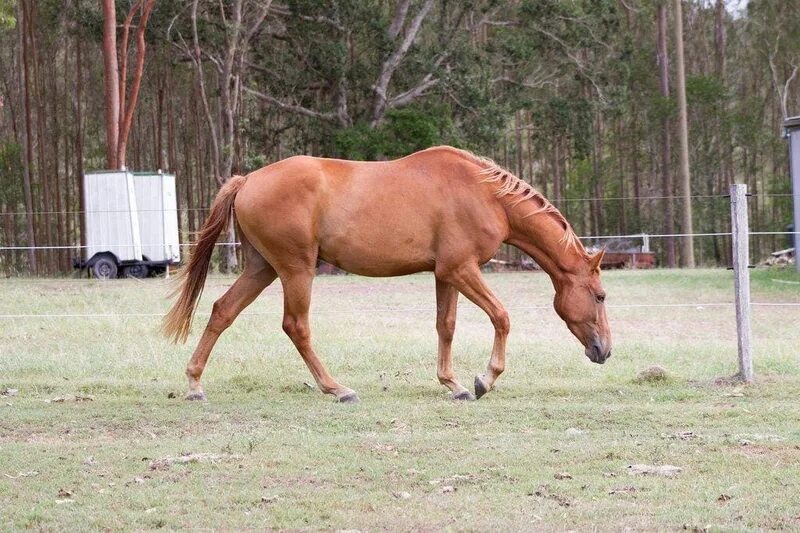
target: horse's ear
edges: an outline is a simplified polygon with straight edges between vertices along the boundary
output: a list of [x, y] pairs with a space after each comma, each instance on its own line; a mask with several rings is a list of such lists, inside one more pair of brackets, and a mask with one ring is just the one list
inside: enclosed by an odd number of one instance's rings
[[591, 256], [589, 260], [590, 266], [591, 271], [597, 270], [599, 271], [601, 267], [602, 260], [605, 253], [605, 249], [601, 249], [600, 251]]

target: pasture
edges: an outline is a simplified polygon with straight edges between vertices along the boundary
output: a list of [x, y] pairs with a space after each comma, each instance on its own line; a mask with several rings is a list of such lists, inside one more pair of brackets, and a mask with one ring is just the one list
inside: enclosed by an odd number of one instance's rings
[[[511, 313], [508, 366], [495, 389], [478, 402], [453, 402], [437, 381], [434, 285], [430, 274], [382, 280], [345, 276], [316, 278], [311, 323], [317, 351], [339, 381], [359, 392], [360, 405], [340, 405], [305, 384], [314, 382], [280, 326], [282, 293], [276, 282], [222, 336], [203, 377], [208, 403], [184, 402], [184, 367], [214, 301], [234, 278], [210, 277], [188, 345], [170, 346], [156, 332], [159, 316], [102, 316], [118, 314], [158, 314], [167, 310], [168, 281], [0, 280], [0, 315], [95, 314], [80, 318], [2, 318], [0, 324], [0, 389], [18, 389], [18, 395], [0, 397], [0, 528], [16, 529], [288, 528], [433, 530], [558, 529], [800, 528], [800, 307], [753, 306], [756, 384], [740, 386], [715, 381], [736, 371], [735, 309], [702, 304], [733, 302], [732, 273], [724, 270], [613, 271], [604, 274], [615, 349], [605, 366], [592, 364], [551, 308], [552, 286], [544, 273], [489, 274], [487, 280]], [[461, 297], [454, 349], [456, 373], [465, 385], [486, 366], [493, 333], [485, 314]], [[800, 302], [800, 279], [791, 271], [758, 269], [753, 272], [753, 302]], [[675, 465], [683, 470], [674, 477], [629, 475], [628, 464]], [[657, 364], [668, 370], [666, 381], [637, 380], [638, 371]], [[157, 460], [184, 454], [213, 454], [185, 464]], [[623, 307], [630, 304], [659, 304], [665, 307]]]

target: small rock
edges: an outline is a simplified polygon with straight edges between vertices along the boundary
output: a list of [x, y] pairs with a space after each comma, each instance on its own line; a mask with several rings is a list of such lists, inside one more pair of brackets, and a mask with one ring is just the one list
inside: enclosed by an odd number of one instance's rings
[[446, 485], [441, 488], [441, 493], [453, 493], [457, 490], [456, 487], [450, 485]]
[[84, 465], [91, 466], [96, 464], [96, 462], [93, 456], [88, 456], [84, 459], [83, 463]]
[[393, 492], [393, 496], [396, 498], [401, 499], [409, 499], [411, 496], [411, 494], [407, 492], [403, 491], [404, 492]]
[[554, 475], [555, 479], [560, 480], [566, 480], [573, 479], [572, 475], [567, 472], [559, 472], [561, 473], [557, 473]]

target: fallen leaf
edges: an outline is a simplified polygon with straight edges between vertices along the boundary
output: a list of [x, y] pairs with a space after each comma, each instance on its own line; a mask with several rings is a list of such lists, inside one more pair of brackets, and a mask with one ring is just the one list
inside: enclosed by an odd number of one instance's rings
[[549, 492], [549, 487], [545, 485], [540, 486], [533, 492], [528, 493], [529, 497], [531, 495], [536, 496], [542, 498], [550, 499], [556, 502], [559, 506], [566, 507], [570, 507], [572, 503], [567, 497], [557, 494]]
[[174, 464], [183, 464], [203, 462], [207, 462], [214, 463], [222, 461], [228, 461], [239, 460], [243, 456], [236, 454], [197, 453], [190, 453], [175, 457], [167, 457], [158, 459], [150, 462], [149, 467], [152, 470], [158, 470], [167, 469]]
[[608, 493], [609, 495], [622, 494], [631, 494], [636, 492], [639, 490], [635, 487], [631, 486], [625, 486], [621, 487], [613, 488]]
[[636, 464], [627, 466], [629, 475], [656, 475], [668, 477], [673, 477], [681, 473], [683, 468], [671, 465], [650, 465]]
[[50, 399], [42, 400], [46, 403], [62, 403], [70, 401], [78, 402], [93, 401], [94, 397], [90, 395], [67, 395], [65, 396], [61, 396]]
[[30, 471], [26, 472], [20, 472], [16, 475], [3, 474], [8, 478], [11, 479], [15, 479], [29, 477], [33, 476], [38, 475], [39, 471]]

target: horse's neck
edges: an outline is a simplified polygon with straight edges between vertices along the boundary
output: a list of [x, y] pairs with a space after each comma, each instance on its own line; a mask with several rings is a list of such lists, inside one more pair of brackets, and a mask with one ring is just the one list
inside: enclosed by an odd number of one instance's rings
[[[519, 248], [533, 258], [539, 266], [555, 280], [568, 273], [578, 272], [586, 262], [586, 256], [580, 245], [574, 246], [565, 240], [565, 232], [561, 222], [550, 213], [542, 212], [526, 217], [526, 213], [531, 211], [524, 208], [524, 202], [507, 210], [511, 231], [507, 242]], [[538, 208], [532, 204], [531, 209]]]

